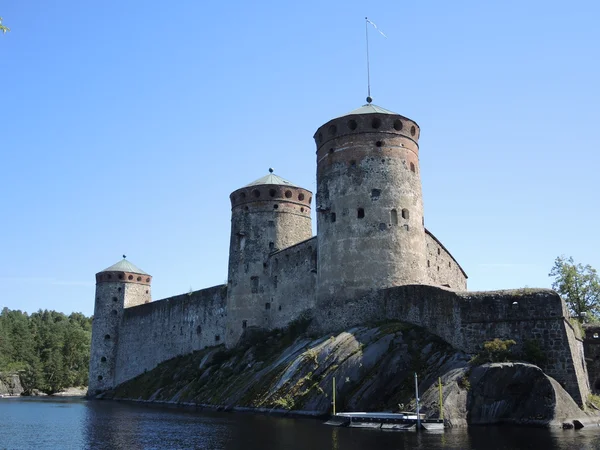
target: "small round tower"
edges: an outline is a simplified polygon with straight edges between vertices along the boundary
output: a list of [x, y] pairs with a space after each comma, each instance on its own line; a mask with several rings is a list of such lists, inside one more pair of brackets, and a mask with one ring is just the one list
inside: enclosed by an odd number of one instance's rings
[[350, 300], [371, 290], [416, 283], [426, 284], [426, 246], [423, 222], [423, 208], [419, 161], [419, 127], [413, 120], [369, 103], [360, 108], [330, 121], [320, 127], [314, 135], [317, 147], [317, 199], [318, 259], [317, 302], [343, 301]]
[[236, 344], [245, 327], [263, 327], [265, 306], [269, 301], [272, 286], [269, 285], [268, 255], [312, 237], [311, 210], [312, 193], [308, 190], [297, 186], [273, 173], [273, 169], [269, 169], [269, 174], [233, 192], [230, 196], [232, 211], [228, 277], [227, 326], [225, 344], [230, 347]]
[[114, 386], [119, 329], [124, 309], [146, 303], [151, 302], [151, 276], [126, 260], [124, 255], [123, 259], [117, 263], [96, 274], [96, 294], [92, 332], [92, 339], [89, 372], [88, 395], [95, 395]]

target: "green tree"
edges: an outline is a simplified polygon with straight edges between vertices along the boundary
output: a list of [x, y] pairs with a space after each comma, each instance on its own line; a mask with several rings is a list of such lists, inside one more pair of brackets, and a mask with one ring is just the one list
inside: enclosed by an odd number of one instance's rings
[[567, 258], [561, 256], [556, 258], [554, 265], [549, 276], [554, 278], [552, 288], [558, 292], [565, 301], [569, 309], [572, 316], [582, 321], [587, 317], [589, 320], [600, 320], [600, 279], [596, 270], [589, 265], [583, 265], [579, 263], [575, 263], [572, 257]]
[[7, 27], [2, 24], [2, 17], [0, 17], [0, 31], [4, 34], [9, 31], [10, 31], [10, 28]]

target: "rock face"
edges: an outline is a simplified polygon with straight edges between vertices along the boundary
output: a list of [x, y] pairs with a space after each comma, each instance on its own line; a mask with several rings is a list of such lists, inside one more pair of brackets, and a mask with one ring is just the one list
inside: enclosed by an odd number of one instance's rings
[[521, 424], [560, 424], [574, 418], [579, 418], [584, 415], [575, 402], [561, 386], [553, 379], [544, 374], [539, 367], [525, 363], [495, 363], [480, 366], [473, 369], [469, 378], [471, 388], [469, 392], [467, 403], [468, 414], [467, 419], [470, 424], [516, 423]]
[[22, 394], [24, 390], [22, 385], [18, 374], [14, 373], [0, 373], [0, 395], [4, 396], [5, 395], [16, 396]]
[[102, 395], [103, 398], [126, 399], [210, 406], [227, 409], [242, 408], [288, 411], [325, 415], [331, 413], [333, 377], [336, 379], [336, 411], [382, 411], [415, 410], [414, 373], [419, 373], [419, 390], [421, 394], [421, 412], [432, 418], [439, 418], [439, 380], [442, 386], [444, 420], [448, 426], [457, 427], [475, 424], [515, 423], [542, 426], [559, 425], [563, 422], [586, 417], [566, 391], [537, 367], [526, 363], [488, 364], [473, 368], [469, 364], [469, 355], [456, 350], [437, 337], [416, 326], [396, 322], [370, 327], [355, 327], [336, 335], [312, 339], [292, 330], [250, 335], [246, 344], [228, 351], [218, 348], [207, 349], [168, 361]]

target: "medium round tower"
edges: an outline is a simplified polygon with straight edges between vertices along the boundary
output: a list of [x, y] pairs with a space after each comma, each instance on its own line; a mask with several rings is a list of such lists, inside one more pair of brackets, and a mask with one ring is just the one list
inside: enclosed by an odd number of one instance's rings
[[414, 121], [370, 103], [343, 116], [331, 120], [319, 128], [314, 136], [317, 147], [317, 211], [318, 257], [317, 302], [343, 301], [350, 300], [371, 290], [416, 283], [426, 284], [426, 246], [423, 222], [423, 207], [418, 152], [419, 127]]
[[312, 237], [311, 210], [312, 193], [274, 174], [273, 169], [269, 169], [269, 174], [233, 192], [230, 196], [232, 211], [228, 277], [228, 288], [226, 345], [230, 347], [236, 344], [245, 327], [263, 327], [265, 323], [265, 309], [269, 308], [271, 289], [267, 263], [269, 254], [288, 247]]
[[88, 395], [95, 395], [114, 386], [119, 330], [124, 308], [140, 305], [151, 301], [151, 276], [126, 260], [124, 255], [124, 259], [96, 274], [96, 295], [92, 331], [92, 339], [89, 372]]

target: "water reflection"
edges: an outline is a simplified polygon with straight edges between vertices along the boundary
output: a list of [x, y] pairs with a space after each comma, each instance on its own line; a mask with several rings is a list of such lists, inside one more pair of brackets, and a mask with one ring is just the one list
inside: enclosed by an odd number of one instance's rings
[[450, 430], [444, 433], [387, 432], [373, 430], [338, 428], [323, 425], [320, 420], [281, 418], [248, 414], [202, 412], [145, 405], [96, 401], [53, 400], [1, 399], [0, 404], [0, 448], [33, 449], [43, 448], [76, 449], [185, 449], [194, 448], [216, 450], [322, 450], [357, 450], [361, 449], [400, 450], [406, 449], [449, 450], [457, 449], [466, 450], [484, 449], [488, 450], [529, 449], [572, 450], [600, 448], [600, 428], [588, 428], [578, 431], [547, 430], [504, 427], [478, 427], [465, 430]]

